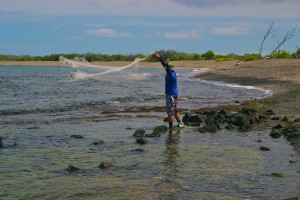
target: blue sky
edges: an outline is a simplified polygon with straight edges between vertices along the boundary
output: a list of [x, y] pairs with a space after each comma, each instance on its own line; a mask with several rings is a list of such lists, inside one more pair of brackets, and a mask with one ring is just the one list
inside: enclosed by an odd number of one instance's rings
[[270, 23], [274, 23], [275, 32], [268, 37], [263, 50], [264, 54], [270, 53], [282, 38], [286, 32], [298, 26], [294, 36], [283, 45], [281, 49], [293, 53], [300, 45], [300, 24], [298, 24], [300, 5], [300, 0], [176, 0], [111, 0], [107, 1], [101, 0], [14, 0], [7, 1], [2, 0], [0, 10], [0, 54], [29, 55], [44, 55], [64, 53], [85, 53], [89, 52], [111, 54], [131, 54], [141, 53], [146, 54], [159, 50], [171, 50], [202, 54], [209, 50], [219, 54], [237, 53], [235, 54], [257, 53], [264, 35]]

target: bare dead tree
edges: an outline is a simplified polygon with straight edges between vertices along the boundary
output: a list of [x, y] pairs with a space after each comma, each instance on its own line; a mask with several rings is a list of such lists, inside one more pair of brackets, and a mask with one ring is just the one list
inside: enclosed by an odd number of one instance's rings
[[281, 41], [279, 41], [279, 40], [275, 35], [275, 39], [276, 37], [278, 41], [278, 44], [275, 49], [271, 52], [271, 54], [275, 53], [285, 42], [292, 38], [297, 30], [299, 22], [299, 18], [296, 26], [296, 27], [288, 31], [287, 32]]
[[260, 56], [262, 54], [263, 46], [264, 43], [266, 39], [271, 33], [276, 31], [277, 30], [273, 30], [273, 21], [269, 26], [264, 36], [260, 46], [259, 52]]

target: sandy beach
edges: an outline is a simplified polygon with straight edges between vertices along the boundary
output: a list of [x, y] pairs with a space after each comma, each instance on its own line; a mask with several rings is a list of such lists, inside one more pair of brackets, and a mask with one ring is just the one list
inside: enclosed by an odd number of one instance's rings
[[[231, 83], [235, 83], [243, 85], [249, 85], [271, 90], [275, 93], [272, 98], [276, 100], [277, 104], [271, 105], [277, 115], [291, 115], [298, 118], [300, 114], [300, 60], [294, 59], [271, 59], [269, 60], [260, 60], [244, 62], [240, 62], [240, 66], [235, 66], [236, 61], [226, 61], [222, 62], [208, 61], [174, 61], [175, 67], [206, 68], [208, 71], [196, 77], [206, 80], [216, 80]], [[30, 66], [34, 65], [43, 66], [62, 66], [62, 63], [53, 61], [1, 61], [0, 65], [26, 65]], [[115, 62], [93, 62], [94, 65], [111, 66], [126, 66], [131, 62], [123, 61], [117, 61]], [[139, 66], [154, 67], [161, 67], [160, 62], [141, 62]]]

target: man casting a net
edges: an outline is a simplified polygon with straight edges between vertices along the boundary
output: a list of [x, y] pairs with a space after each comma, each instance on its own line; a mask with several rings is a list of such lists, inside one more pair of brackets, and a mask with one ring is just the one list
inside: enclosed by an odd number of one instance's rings
[[173, 128], [173, 124], [174, 118], [174, 116], [176, 120], [179, 128], [184, 127], [184, 125], [181, 120], [179, 112], [177, 108], [177, 104], [179, 100], [178, 91], [177, 81], [177, 77], [176, 73], [174, 69], [174, 64], [170, 63], [170, 62], [169, 58], [164, 61], [162, 59], [160, 55], [161, 54], [156, 53], [155, 56], [158, 57], [161, 63], [165, 69], [167, 74], [166, 73], [165, 80], [165, 84], [166, 104], [166, 109], [168, 117], [169, 127], [169, 128]]

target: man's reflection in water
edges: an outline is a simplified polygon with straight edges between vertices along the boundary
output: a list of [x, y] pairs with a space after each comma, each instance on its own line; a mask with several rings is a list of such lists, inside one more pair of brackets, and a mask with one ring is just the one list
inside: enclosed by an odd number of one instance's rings
[[179, 160], [180, 160], [179, 148], [180, 144], [180, 130], [173, 130], [175, 131], [170, 130], [167, 138], [166, 141], [165, 149], [163, 151], [163, 155], [165, 159], [163, 162], [164, 167], [162, 171], [162, 177], [160, 185], [161, 195], [161, 199], [178, 199], [183, 191], [181, 187], [180, 180], [179, 172], [178, 170], [180, 166]]

